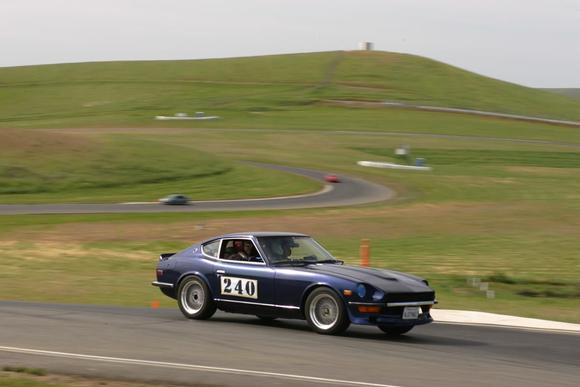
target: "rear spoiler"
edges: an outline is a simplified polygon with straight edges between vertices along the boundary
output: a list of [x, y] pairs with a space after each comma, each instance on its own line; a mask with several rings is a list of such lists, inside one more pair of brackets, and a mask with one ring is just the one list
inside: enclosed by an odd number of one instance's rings
[[160, 254], [159, 259], [159, 261], [163, 261], [168, 259], [172, 256], [176, 254], [175, 252], [171, 253], [164, 253]]

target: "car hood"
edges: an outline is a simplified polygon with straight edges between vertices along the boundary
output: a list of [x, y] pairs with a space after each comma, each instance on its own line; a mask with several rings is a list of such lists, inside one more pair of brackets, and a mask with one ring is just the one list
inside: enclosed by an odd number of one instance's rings
[[425, 283], [423, 279], [412, 275], [390, 270], [361, 267], [331, 264], [316, 264], [314, 265], [309, 265], [299, 269], [338, 277], [358, 283], [365, 283], [388, 293], [404, 293], [427, 292], [434, 291]]

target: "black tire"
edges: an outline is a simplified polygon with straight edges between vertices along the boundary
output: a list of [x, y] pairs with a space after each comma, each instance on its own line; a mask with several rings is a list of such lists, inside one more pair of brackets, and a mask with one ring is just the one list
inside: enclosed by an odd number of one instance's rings
[[217, 308], [211, 296], [211, 294], [205, 282], [198, 277], [192, 276], [193, 277], [188, 277], [181, 282], [177, 294], [177, 299], [179, 307], [184, 316], [190, 319], [194, 319], [201, 320], [210, 318], [215, 312]]
[[256, 315], [256, 317], [265, 322], [269, 322], [273, 321], [277, 319], [277, 317], [270, 316]]
[[314, 290], [308, 297], [305, 304], [305, 316], [308, 323], [313, 330], [318, 333], [332, 335], [344, 332], [350, 324], [350, 321], [343, 301], [335, 292], [328, 288], [322, 287]]
[[390, 326], [381, 325], [377, 326], [385, 333], [389, 336], [393, 336], [394, 337], [402, 335], [408, 332], [413, 329], [413, 326], [403, 327], [394, 327]]

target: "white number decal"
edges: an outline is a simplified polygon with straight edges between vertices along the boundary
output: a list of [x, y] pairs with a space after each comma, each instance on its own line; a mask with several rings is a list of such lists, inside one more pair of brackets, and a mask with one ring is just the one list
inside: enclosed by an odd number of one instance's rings
[[256, 299], [258, 298], [258, 287], [257, 280], [254, 280], [242, 278], [221, 276], [220, 278], [221, 288], [221, 294]]

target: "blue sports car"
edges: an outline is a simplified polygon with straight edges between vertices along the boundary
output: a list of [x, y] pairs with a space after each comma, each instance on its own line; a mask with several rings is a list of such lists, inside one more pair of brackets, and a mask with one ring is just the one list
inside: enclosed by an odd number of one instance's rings
[[436, 303], [434, 291], [425, 280], [415, 276], [394, 271], [344, 265], [342, 261], [336, 259], [311, 237], [302, 234], [273, 232], [249, 232], [218, 236], [194, 245], [180, 252], [161, 254], [156, 271], [156, 279], [153, 283], [166, 295], [177, 300], [180, 310], [189, 319], [208, 319], [219, 309], [226, 312], [252, 314], [262, 319], [289, 318], [305, 319], [314, 331], [324, 334], [337, 334], [346, 330], [351, 323], [377, 326], [388, 335], [399, 335], [410, 331], [414, 326], [431, 322], [430, 309]]

